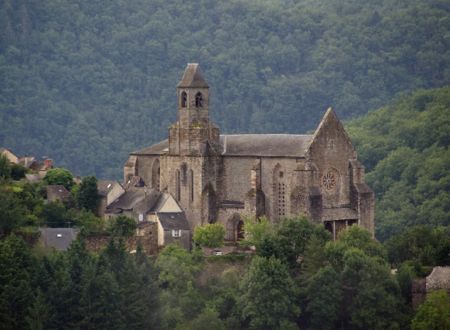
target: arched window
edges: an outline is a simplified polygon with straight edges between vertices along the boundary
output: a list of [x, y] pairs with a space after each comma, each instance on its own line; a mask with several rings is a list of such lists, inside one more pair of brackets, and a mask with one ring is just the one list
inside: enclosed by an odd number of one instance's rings
[[159, 191], [160, 189], [160, 164], [159, 159], [156, 159], [153, 164], [152, 167], [152, 188], [153, 188]]
[[193, 170], [190, 170], [189, 173], [189, 181], [190, 197], [190, 201], [193, 202], [194, 200], [194, 174]]
[[195, 105], [198, 109], [199, 108], [203, 107], [203, 97], [201, 93], [199, 91], [195, 96]]
[[183, 91], [181, 94], [181, 107], [184, 108], [187, 106], [187, 93]]
[[181, 187], [180, 185], [181, 181], [180, 174], [180, 170], [177, 169], [176, 172], [176, 196], [177, 201], [180, 201], [181, 197]]

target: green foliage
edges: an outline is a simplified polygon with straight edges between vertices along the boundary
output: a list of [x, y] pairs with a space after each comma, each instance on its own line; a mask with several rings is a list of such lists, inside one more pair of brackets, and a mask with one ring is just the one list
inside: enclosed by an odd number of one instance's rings
[[450, 297], [445, 290], [438, 290], [427, 295], [425, 302], [421, 305], [420, 305], [414, 318], [412, 322], [411, 326], [413, 330], [431, 330], [450, 329]]
[[307, 295], [309, 299], [306, 310], [310, 317], [311, 329], [333, 329], [339, 317], [343, 295], [343, 290], [340, 285], [340, 282], [338, 281], [339, 275], [331, 266], [327, 266], [322, 268], [311, 277], [309, 284], [306, 289]]
[[129, 217], [125, 216], [119, 216], [110, 219], [109, 230], [110, 234], [114, 236], [125, 237], [129, 237], [133, 235], [135, 233], [137, 225], [135, 220]]
[[3, 155], [0, 154], [0, 178], [5, 179], [7, 179], [11, 177], [11, 165], [7, 157]]
[[262, 238], [256, 247], [258, 255], [267, 257], [274, 256], [288, 264], [290, 268], [298, 268], [302, 260], [307, 245], [310, 239], [314, 237], [323, 242], [329, 240], [330, 236], [323, 226], [318, 226], [313, 224], [305, 217], [298, 218], [287, 218], [282, 220], [278, 225], [274, 227], [272, 233], [261, 235]]
[[97, 179], [93, 176], [84, 177], [78, 189], [76, 192], [76, 196], [77, 204], [79, 208], [88, 210], [94, 213], [97, 212], [98, 205], [100, 197], [98, 193], [97, 184]]
[[[103, 220], [95, 215], [90, 211], [84, 209], [78, 210], [71, 209], [69, 212], [70, 214], [70, 218], [74, 221], [74, 225], [82, 229], [82, 234], [87, 236], [91, 235], [100, 234], [104, 234], [106, 231], [105, 225]], [[122, 230], [121, 228], [117, 230]]]
[[191, 323], [190, 327], [191, 329], [202, 330], [208, 330], [212, 329], [223, 330], [225, 329], [224, 325], [222, 321], [218, 316], [218, 313], [211, 309], [207, 308], [205, 308]]
[[403, 305], [398, 284], [391, 276], [385, 253], [381, 244], [373, 240], [368, 232], [353, 225], [341, 234], [338, 240], [325, 243], [311, 240], [307, 245], [304, 264], [299, 280], [306, 285], [301, 294], [302, 305], [306, 312], [302, 317], [303, 321], [314, 329], [353, 328], [377, 329], [382, 328], [401, 328], [404, 322]]
[[348, 123], [347, 129], [368, 172], [366, 178], [369, 185], [374, 189], [376, 196], [376, 236], [384, 241], [393, 235], [402, 233], [406, 227], [421, 224], [435, 226], [450, 226], [450, 152], [448, 148], [450, 140], [450, 123], [448, 112], [450, 105], [450, 88], [446, 88], [417, 92], [410, 96], [404, 96], [386, 107], [370, 113], [366, 116]]
[[[442, 86], [449, 84], [448, 7], [441, 1], [400, 1], [389, 0], [366, 3], [318, 1], [219, 1], [195, 3], [171, 0], [137, 1], [113, 1], [75, 5], [69, 0], [57, 1], [3, 1], [0, 5], [0, 95], [0, 145], [7, 145], [21, 153], [50, 155], [60, 164], [79, 174], [95, 173], [100, 177], [118, 177], [122, 163], [129, 152], [147, 144], [166, 138], [166, 128], [175, 119], [176, 103], [173, 98], [174, 89], [187, 62], [199, 61], [214, 92], [214, 117], [224, 132], [302, 132], [314, 127], [327, 107], [332, 104], [345, 119], [381, 106], [399, 92]], [[418, 106], [427, 100], [419, 99]]]
[[65, 205], [59, 201], [50, 202], [44, 205], [42, 212], [42, 217], [44, 222], [47, 226], [56, 228], [61, 227], [68, 227], [72, 222], [67, 212]]
[[443, 227], [432, 228], [431, 226], [422, 226], [420, 225], [409, 228], [402, 233], [393, 237], [386, 242], [386, 246], [388, 250], [389, 258], [392, 263], [398, 265], [406, 261], [410, 261], [429, 266], [444, 265], [450, 264], [450, 229]]
[[155, 264], [159, 272], [159, 276], [158, 280], [160, 287], [164, 289], [161, 294], [162, 312], [162, 320], [164, 327], [171, 329], [188, 321], [193, 319], [204, 307], [204, 302], [195, 284], [195, 277], [202, 268], [202, 264], [197, 255], [198, 252], [190, 253], [176, 243], [165, 247], [159, 254]]
[[70, 171], [67, 170], [63, 168], [54, 168], [47, 171], [45, 178], [44, 176], [44, 180], [47, 184], [52, 185], [63, 185], [66, 189], [70, 190], [73, 184], [73, 176]]
[[295, 321], [300, 312], [300, 310], [295, 302], [296, 298], [297, 288], [295, 282], [293, 281], [285, 264], [273, 257], [268, 258], [255, 256], [252, 261], [248, 270], [241, 283], [241, 287], [242, 295], [239, 301], [242, 311], [242, 319], [249, 324], [249, 328], [254, 329], [278, 329], [295, 328]]
[[16, 194], [6, 187], [0, 187], [0, 237], [7, 235], [14, 229], [25, 223], [24, 222], [25, 218], [25, 209], [22, 205], [20, 199], [17, 198]]
[[223, 246], [223, 243], [225, 234], [225, 230], [222, 225], [217, 223], [218, 224], [208, 224], [200, 227], [196, 227], [193, 236], [193, 240], [197, 245], [212, 248], [217, 248]]
[[11, 235], [0, 242], [0, 323], [4, 329], [14, 329], [25, 328], [26, 323], [24, 318], [33, 301], [32, 281], [35, 262], [24, 242], [18, 237]]
[[265, 217], [263, 217], [256, 219], [249, 217], [244, 218], [244, 223], [245, 239], [241, 243], [241, 245], [248, 246], [260, 246], [265, 238], [273, 233], [273, 224]]
[[[26, 174], [28, 170], [23, 166], [19, 164], [12, 164], [11, 167], [11, 178], [14, 180], [19, 180], [25, 177], [25, 173]], [[1, 168], [1, 164], [0, 166]], [[0, 171], [1, 173], [1, 169]]]

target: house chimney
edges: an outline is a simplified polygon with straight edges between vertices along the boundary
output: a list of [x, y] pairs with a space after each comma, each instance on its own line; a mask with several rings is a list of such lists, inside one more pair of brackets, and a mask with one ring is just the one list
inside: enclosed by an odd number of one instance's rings
[[43, 168], [44, 170], [48, 170], [52, 168], [53, 168], [53, 160], [51, 159], [46, 159], [44, 160], [44, 164]]

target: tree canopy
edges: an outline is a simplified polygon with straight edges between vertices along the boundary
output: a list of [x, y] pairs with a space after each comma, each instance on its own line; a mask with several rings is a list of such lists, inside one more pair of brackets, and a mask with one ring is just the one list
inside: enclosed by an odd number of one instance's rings
[[187, 62], [199, 62], [211, 87], [211, 114], [224, 133], [241, 132], [302, 133], [316, 126], [327, 107], [333, 106], [342, 118], [353, 117], [384, 105], [397, 93], [422, 88], [441, 87], [450, 83], [450, 56], [448, 15], [449, 9], [445, 1], [397, 0], [384, 0], [359, 3], [355, 1], [294, 0], [210, 1], [182, 2], [174, 0], [96, 1], [81, 3], [66, 0], [58, 1], [1, 0], [0, 9], [0, 143], [20, 154], [46, 155], [78, 175], [96, 175], [101, 178], [119, 177], [121, 167], [128, 153], [166, 138], [167, 128], [176, 118], [175, 87]]

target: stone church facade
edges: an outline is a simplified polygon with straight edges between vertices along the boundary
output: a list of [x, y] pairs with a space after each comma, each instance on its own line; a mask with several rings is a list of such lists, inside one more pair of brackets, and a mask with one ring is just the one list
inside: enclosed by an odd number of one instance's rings
[[178, 120], [169, 127], [168, 139], [138, 151], [132, 152], [124, 167], [124, 180], [128, 181], [132, 176], [139, 176], [147, 187], [170, 193], [184, 210], [192, 231], [197, 226], [214, 222], [222, 223], [226, 229], [228, 241], [238, 240], [242, 234], [242, 218], [267, 216], [274, 223], [285, 217], [293, 217], [305, 213], [314, 223], [322, 223], [335, 236], [345, 227], [357, 224], [374, 233], [374, 194], [364, 181], [364, 168], [357, 159], [356, 152], [341, 123], [332, 109], [327, 111], [313, 135], [280, 134], [255, 134], [221, 135], [219, 129], [209, 118], [209, 87], [197, 64], [188, 64], [181, 80], [177, 86]]

